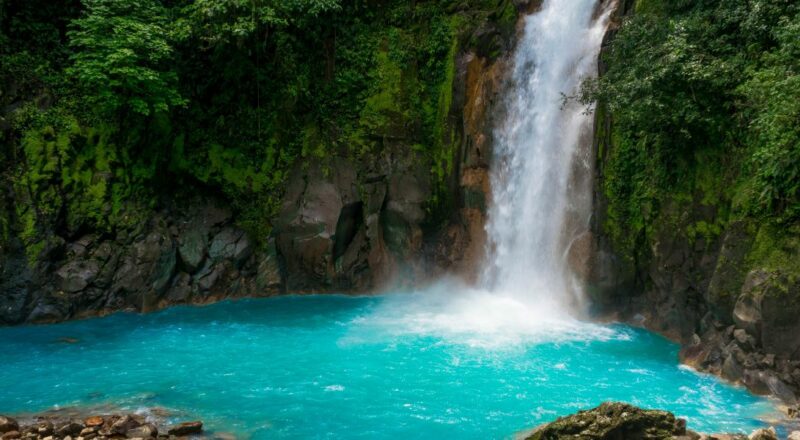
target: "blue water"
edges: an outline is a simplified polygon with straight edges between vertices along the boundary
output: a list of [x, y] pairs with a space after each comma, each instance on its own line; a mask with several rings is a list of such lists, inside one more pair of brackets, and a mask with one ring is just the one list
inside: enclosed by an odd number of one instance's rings
[[[114, 403], [128, 409], [163, 407], [176, 411], [176, 418], [201, 418], [208, 428], [255, 439], [282, 438], [507, 438], [522, 430], [607, 400], [620, 400], [646, 407], [664, 408], [689, 419], [689, 427], [701, 431], [746, 431], [761, 425], [759, 418], [774, 411], [768, 402], [677, 365], [677, 346], [653, 334], [624, 326], [575, 325], [557, 329], [513, 324], [515, 317], [490, 303], [475, 308], [445, 299], [433, 301], [414, 294], [374, 297], [310, 296], [228, 302], [200, 308], [178, 307], [148, 315], [118, 314], [105, 318], [45, 326], [1, 328], [0, 413], [16, 414], [60, 407]], [[498, 315], [510, 315], [511, 325], [497, 324]]]

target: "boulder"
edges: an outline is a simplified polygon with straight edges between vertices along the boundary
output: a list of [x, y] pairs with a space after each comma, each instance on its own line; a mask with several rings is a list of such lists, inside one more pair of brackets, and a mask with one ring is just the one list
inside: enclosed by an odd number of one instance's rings
[[101, 268], [99, 261], [93, 260], [73, 260], [69, 262], [56, 271], [56, 276], [59, 282], [60, 289], [68, 293], [75, 293], [84, 290], [95, 278], [99, 273]]
[[142, 439], [154, 438], [158, 436], [158, 430], [156, 426], [152, 424], [147, 423], [127, 431], [127, 436], [130, 438], [144, 438]]
[[207, 294], [216, 289], [214, 289], [218, 282], [226, 271], [227, 265], [225, 260], [211, 266], [208, 265], [198, 272], [194, 277], [197, 287], [203, 292]]
[[52, 422], [48, 420], [40, 420], [36, 426], [36, 431], [39, 436], [42, 437], [52, 436], [54, 433], [54, 426]]
[[737, 326], [758, 337], [760, 334], [762, 319], [761, 308], [761, 303], [764, 293], [764, 287], [769, 278], [769, 274], [764, 271], [758, 270], [749, 272], [741, 289], [741, 293], [736, 301], [733, 313], [733, 318]]
[[177, 425], [173, 426], [168, 429], [168, 435], [173, 436], [185, 436], [202, 433], [202, 427], [203, 425], [201, 421], [193, 421], [189, 422], [184, 422]]
[[[93, 428], [102, 426], [105, 422], [102, 416], [93, 416], [84, 420], [84, 425], [88, 428]], [[81, 435], [83, 435], [83, 432], [81, 432]]]
[[749, 440], [778, 440], [775, 428], [770, 427], [770, 428], [759, 429], [750, 434], [748, 437]]
[[231, 260], [239, 264], [249, 257], [252, 252], [252, 246], [245, 232], [239, 229], [231, 227], [227, 227], [218, 233], [212, 240], [209, 250], [209, 256], [215, 261], [219, 261], [225, 259]]
[[335, 282], [335, 248], [346, 249], [348, 245], [341, 240], [337, 246], [337, 225], [345, 207], [361, 202], [356, 182], [356, 173], [352, 164], [343, 160], [335, 160], [330, 166], [329, 172], [325, 173], [320, 166], [313, 166], [306, 170], [297, 167], [293, 172], [283, 200], [280, 213], [275, 225], [275, 232], [277, 251], [285, 263], [286, 289], [293, 292], [333, 290]]
[[526, 436], [526, 440], [558, 440], [566, 438], [585, 440], [613, 440], [630, 439], [653, 440], [666, 440], [676, 436], [683, 436], [687, 434], [685, 422], [666, 411], [644, 410], [624, 403], [608, 402], [602, 404], [596, 408], [586, 411], [581, 411], [576, 414], [560, 418], [555, 421], [538, 428]]
[[742, 379], [743, 375], [743, 370], [733, 354], [729, 353], [722, 365], [721, 376], [726, 379], [732, 382], [738, 382]]
[[13, 431], [18, 431], [19, 427], [18, 423], [15, 419], [8, 417], [4, 416], [0, 416], [0, 433], [5, 433]]
[[178, 255], [185, 270], [190, 273], [194, 273], [201, 267], [206, 255], [207, 239], [205, 233], [198, 229], [190, 229], [178, 238]]
[[192, 293], [192, 276], [185, 272], [181, 272], [175, 276], [173, 280], [172, 285], [167, 291], [164, 298], [171, 303], [183, 303], [187, 301]]
[[787, 404], [792, 405], [797, 404], [797, 399], [794, 392], [787, 384], [777, 377], [773, 375], [769, 375], [766, 380], [766, 382], [771, 394]]
[[15, 431], [9, 431], [0, 435], [0, 440], [15, 440], [21, 438], [21, 434], [19, 431], [13, 430]]
[[57, 436], [61, 437], [74, 436], [78, 436], [83, 429], [83, 425], [72, 421], [69, 421], [57, 427], [56, 432]]
[[29, 322], [38, 323], [50, 323], [60, 321], [67, 317], [66, 311], [59, 307], [53, 304], [39, 303], [29, 315], [27, 319]]
[[800, 440], [800, 431], [793, 431], [788, 435], [787, 440]]
[[176, 265], [176, 251], [173, 245], [171, 233], [165, 228], [157, 226], [154, 230], [135, 242], [126, 251], [121, 258], [120, 264], [114, 276], [112, 288], [113, 293], [106, 307], [115, 308], [122, 308], [126, 306], [131, 306], [143, 311], [147, 311], [154, 307], [157, 300], [164, 292], [173, 275]]
[[800, 292], [800, 285], [789, 278], [779, 273], [756, 270], [749, 273], [747, 277], [735, 307], [733, 317], [738, 326], [752, 335], [765, 352], [791, 359], [800, 360]]
[[756, 344], [755, 338], [751, 336], [743, 329], [737, 329], [733, 331], [733, 336], [737, 343], [743, 350], [750, 351], [754, 349]]
[[126, 435], [129, 430], [139, 427], [140, 423], [136, 420], [128, 415], [125, 415], [120, 418], [111, 424], [109, 431], [114, 434]]

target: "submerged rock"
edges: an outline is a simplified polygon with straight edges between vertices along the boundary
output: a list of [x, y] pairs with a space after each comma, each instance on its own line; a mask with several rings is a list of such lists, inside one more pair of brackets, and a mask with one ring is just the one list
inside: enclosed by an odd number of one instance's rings
[[608, 402], [602, 404], [596, 408], [586, 411], [581, 411], [576, 414], [560, 418], [555, 421], [540, 427], [527, 436], [525, 440], [553, 440], [566, 438], [584, 440], [606, 440], [643, 439], [652, 440], [669, 439], [673, 437], [686, 435], [686, 424], [682, 419], [676, 419], [674, 415], [666, 411], [650, 410], [644, 410], [624, 403]]

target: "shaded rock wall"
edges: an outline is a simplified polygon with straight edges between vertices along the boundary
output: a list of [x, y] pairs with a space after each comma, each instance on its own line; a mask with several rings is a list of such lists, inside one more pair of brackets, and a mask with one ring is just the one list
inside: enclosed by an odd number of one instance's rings
[[[609, 231], [608, 199], [605, 193], [608, 160], [615, 150], [613, 117], [600, 106], [595, 123], [595, 150], [597, 154], [592, 231], [583, 246], [589, 249], [590, 263], [582, 274], [596, 315], [608, 316], [646, 327], [683, 344], [682, 360], [698, 369], [711, 372], [745, 385], [754, 392], [776, 395], [792, 405], [800, 388], [800, 262], [800, 231], [797, 227], [773, 225], [768, 221], [732, 215], [731, 202], [723, 196], [698, 188], [688, 193], [677, 193], [655, 207], [647, 207], [649, 221], [631, 237], [627, 244], [616, 242]], [[615, 21], [618, 26], [624, 14], [631, 13], [631, 2], [623, 2]], [[612, 27], [603, 46], [607, 48], [616, 30]]]
[[[118, 310], [149, 311], [171, 304], [193, 303], [201, 304], [232, 296], [276, 294], [280, 292], [282, 282], [276, 253], [272, 241], [263, 249], [256, 250], [253, 240], [234, 224], [234, 218], [224, 203], [213, 199], [195, 198], [156, 212], [149, 220], [132, 229], [104, 235], [90, 232], [68, 242], [64, 240], [52, 248], [47, 258], [33, 268], [18, 260], [25, 256], [12, 256], [4, 267], [3, 292], [0, 313], [0, 322], [7, 324], [22, 322], [53, 322], [68, 319], [107, 314]], [[20, 274], [11, 274], [15, 267], [24, 267]]]
[[[140, 223], [111, 232], [47, 230], [46, 247], [33, 259], [13, 230], [0, 251], [0, 324], [39, 323], [101, 315], [121, 310], [149, 311], [175, 304], [202, 304], [228, 298], [296, 293], [327, 292], [363, 293], [388, 288], [413, 287], [448, 272], [470, 278], [484, 251], [484, 221], [488, 200], [493, 116], [515, 35], [490, 19], [460, 38], [456, 54], [450, 104], [441, 140], [453, 162], [445, 179], [444, 195], [431, 175], [435, 159], [415, 148], [414, 128], [389, 125], [373, 135], [381, 142], [377, 152], [358, 157], [342, 154], [314, 162], [300, 161], [288, 177], [279, 213], [268, 236], [251, 236], [237, 225], [237, 214], [224, 199], [208, 196], [167, 195], [154, 211], [147, 207]], [[16, 198], [11, 187], [0, 199], [0, 213], [13, 216]], [[538, 2], [516, 1], [519, 12], [532, 9]], [[184, 188], [183, 195], [194, 191]]]

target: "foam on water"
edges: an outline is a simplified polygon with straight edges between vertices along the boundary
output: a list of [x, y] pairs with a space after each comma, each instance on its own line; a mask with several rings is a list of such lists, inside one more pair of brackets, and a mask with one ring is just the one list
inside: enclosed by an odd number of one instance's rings
[[430, 335], [445, 339], [450, 343], [460, 343], [474, 346], [500, 348], [521, 344], [548, 342], [603, 340], [627, 337], [624, 332], [599, 325], [580, 321], [569, 316], [552, 314], [550, 309], [520, 297], [503, 295], [496, 292], [464, 285], [456, 281], [441, 281], [423, 290], [406, 295], [389, 296], [385, 302], [368, 316], [362, 318], [360, 324], [379, 326], [384, 330], [400, 334]]

